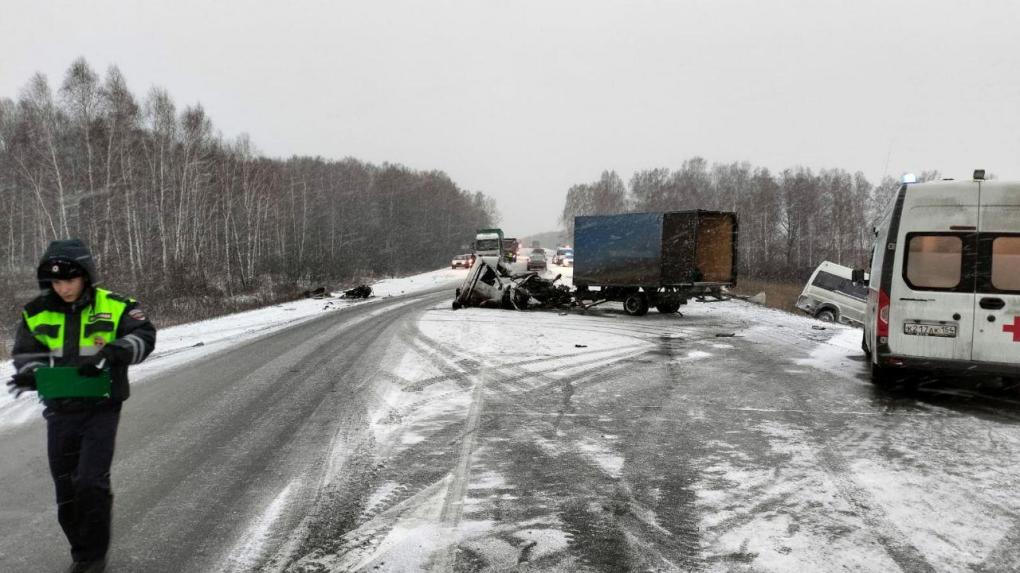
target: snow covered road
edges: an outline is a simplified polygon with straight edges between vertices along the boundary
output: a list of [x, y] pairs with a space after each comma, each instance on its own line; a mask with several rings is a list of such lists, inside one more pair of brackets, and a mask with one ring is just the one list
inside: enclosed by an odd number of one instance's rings
[[[1020, 407], [1008, 396], [975, 390], [964, 383], [936, 384], [910, 394], [880, 390], [867, 383], [858, 330], [836, 326], [817, 331], [813, 320], [738, 302], [687, 305], [683, 315], [629, 317], [610, 305], [582, 313], [450, 310], [452, 274], [437, 292], [421, 291], [306, 318], [287, 328], [267, 331], [245, 343], [180, 361], [147, 375], [125, 407], [114, 470], [117, 521], [110, 571], [757, 571], [1014, 571], [1020, 562], [1020, 471]], [[0, 426], [0, 530], [0, 570], [57, 570], [65, 560], [43, 453], [44, 427], [36, 420]]]

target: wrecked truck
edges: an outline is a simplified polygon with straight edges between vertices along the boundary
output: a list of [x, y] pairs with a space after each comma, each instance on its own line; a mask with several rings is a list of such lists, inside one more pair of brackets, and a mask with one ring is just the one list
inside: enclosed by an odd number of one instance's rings
[[626, 313], [637, 316], [646, 314], [652, 305], [661, 313], [674, 313], [691, 298], [724, 297], [723, 288], [736, 285], [738, 224], [736, 214], [731, 212], [696, 210], [658, 213], [634, 213], [611, 215], [575, 217], [574, 248], [574, 295], [580, 305], [590, 301], [587, 307], [609, 301], [622, 302]]

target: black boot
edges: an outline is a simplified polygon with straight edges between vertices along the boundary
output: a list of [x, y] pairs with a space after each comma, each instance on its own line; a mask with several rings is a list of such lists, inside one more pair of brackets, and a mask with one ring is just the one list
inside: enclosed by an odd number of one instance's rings
[[106, 558], [93, 561], [75, 561], [68, 570], [68, 573], [103, 573], [106, 568]]

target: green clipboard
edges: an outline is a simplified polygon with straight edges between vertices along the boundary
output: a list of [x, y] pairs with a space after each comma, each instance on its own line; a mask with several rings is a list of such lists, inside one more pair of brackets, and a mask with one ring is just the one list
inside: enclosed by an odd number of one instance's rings
[[95, 377], [87, 377], [79, 375], [76, 367], [43, 367], [35, 370], [36, 385], [39, 397], [45, 399], [88, 397], [105, 398], [111, 395], [111, 378], [108, 369]]

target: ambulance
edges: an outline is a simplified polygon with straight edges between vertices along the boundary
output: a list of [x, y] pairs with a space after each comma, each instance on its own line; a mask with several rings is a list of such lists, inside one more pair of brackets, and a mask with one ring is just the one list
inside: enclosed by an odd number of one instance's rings
[[[945, 374], [971, 373], [1020, 378], [1020, 183], [984, 179], [984, 170], [976, 170], [972, 180], [913, 183], [906, 177], [876, 233], [864, 325], [863, 349], [870, 360], [873, 383], [884, 384], [903, 378], [906, 373]], [[854, 279], [863, 279], [864, 270], [855, 270]]]

